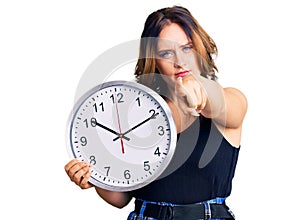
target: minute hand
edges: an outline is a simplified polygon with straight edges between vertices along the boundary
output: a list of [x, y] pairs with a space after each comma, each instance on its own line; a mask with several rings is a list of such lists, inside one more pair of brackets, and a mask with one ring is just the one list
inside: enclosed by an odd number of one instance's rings
[[[130, 132], [143, 124], [152, 119], [155, 119], [156, 117], [159, 113], [153, 113], [152, 115], [143, 121], [131, 128], [122, 134], [124, 135], [128, 134]], [[115, 141], [119, 138], [120, 138], [119, 136], [113, 139], [113, 141]]]

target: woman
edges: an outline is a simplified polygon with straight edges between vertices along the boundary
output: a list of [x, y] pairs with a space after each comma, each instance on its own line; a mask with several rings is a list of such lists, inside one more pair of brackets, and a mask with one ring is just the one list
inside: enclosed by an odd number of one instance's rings
[[140, 58], [136, 66], [136, 73], [137, 81], [150, 87], [163, 96], [171, 108], [178, 132], [178, 142], [173, 162], [163, 176], [143, 188], [130, 192], [112, 192], [94, 186], [87, 181], [91, 175], [88, 164], [73, 159], [64, 167], [71, 180], [83, 189], [95, 187], [97, 193], [107, 202], [114, 206], [121, 208], [125, 206], [135, 197], [135, 209], [127, 219], [234, 219], [233, 215], [226, 205], [225, 200], [230, 194], [232, 181], [238, 156], [241, 138], [242, 124], [247, 108], [247, 101], [245, 97], [239, 90], [232, 88], [222, 88], [216, 81], [215, 71], [218, 71], [213, 59], [217, 52], [217, 48], [214, 42], [198, 23], [187, 9], [177, 6], [169, 8], [164, 8], [148, 15], [141, 38], [140, 53]]

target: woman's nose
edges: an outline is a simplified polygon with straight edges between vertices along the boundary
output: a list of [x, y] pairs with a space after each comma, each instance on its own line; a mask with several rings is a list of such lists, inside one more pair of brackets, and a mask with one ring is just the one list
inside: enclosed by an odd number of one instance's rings
[[177, 53], [174, 60], [174, 67], [177, 68], [182, 68], [186, 65], [184, 59], [185, 58], [181, 55]]

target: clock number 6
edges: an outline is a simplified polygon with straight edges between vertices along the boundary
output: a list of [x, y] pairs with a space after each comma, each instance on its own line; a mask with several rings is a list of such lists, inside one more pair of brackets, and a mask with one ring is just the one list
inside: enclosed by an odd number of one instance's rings
[[125, 180], [126, 178], [127, 180], [131, 178], [130, 171], [131, 170], [125, 170], [124, 173]]

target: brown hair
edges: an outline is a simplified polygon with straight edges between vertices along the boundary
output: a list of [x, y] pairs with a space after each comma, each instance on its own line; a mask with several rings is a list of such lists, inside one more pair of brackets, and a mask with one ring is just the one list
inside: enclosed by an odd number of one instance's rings
[[188, 37], [192, 42], [194, 50], [198, 53], [198, 60], [201, 70], [201, 75], [216, 81], [215, 71], [218, 71], [213, 59], [213, 55], [217, 56], [217, 49], [216, 45], [212, 39], [199, 24], [197, 21], [186, 8], [179, 6], [174, 6], [161, 9], [154, 12], [149, 15], [145, 22], [143, 31], [141, 37], [139, 56], [139, 59], [136, 64], [135, 75], [138, 81], [148, 86], [153, 87], [154, 80], [153, 77], [139, 77], [145, 74], [152, 73], [160, 73], [156, 68], [155, 59], [155, 52], [157, 44], [157, 38], [164, 27], [172, 23], [176, 23], [182, 27]]

